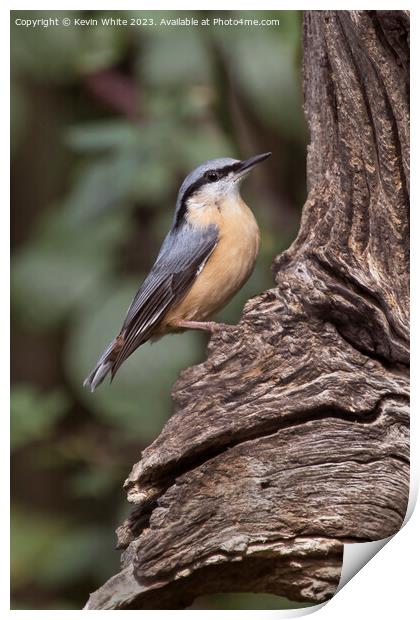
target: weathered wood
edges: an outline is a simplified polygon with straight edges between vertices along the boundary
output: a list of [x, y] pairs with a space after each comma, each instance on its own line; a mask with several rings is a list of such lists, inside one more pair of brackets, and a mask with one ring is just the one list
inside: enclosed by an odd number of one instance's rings
[[188, 606], [197, 595], [220, 591], [270, 592], [301, 601], [321, 602], [334, 594], [340, 575], [343, 542], [378, 540], [397, 531], [404, 519], [409, 487], [408, 418], [409, 305], [408, 278], [408, 17], [405, 11], [381, 12], [314, 11], [305, 13], [303, 38], [305, 111], [311, 135], [308, 157], [308, 193], [299, 234], [291, 248], [275, 260], [276, 287], [247, 302], [240, 324], [212, 337], [206, 362], [183, 372], [174, 389], [175, 413], [132, 471], [125, 485], [135, 511], [118, 531], [120, 547], [125, 547], [123, 570], [89, 598], [88, 609], [172, 608]]

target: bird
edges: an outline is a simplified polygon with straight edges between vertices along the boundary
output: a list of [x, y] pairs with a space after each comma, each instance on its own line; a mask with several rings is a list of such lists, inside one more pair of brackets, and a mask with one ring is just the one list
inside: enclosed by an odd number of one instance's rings
[[179, 190], [171, 227], [164, 240], [155, 262], [139, 288], [128, 310], [120, 332], [103, 353], [96, 365], [83, 384], [93, 392], [110, 373], [111, 382], [123, 362], [141, 345], [150, 340], [155, 340], [166, 334], [192, 329], [204, 330], [215, 334], [221, 325], [209, 319], [226, 304], [243, 285], [253, 270], [259, 249], [260, 241], [259, 227], [251, 210], [241, 198], [239, 187], [241, 182], [254, 167], [268, 158], [271, 151], [242, 160], [226, 157], [209, 160], [200, 165], [187, 175]]

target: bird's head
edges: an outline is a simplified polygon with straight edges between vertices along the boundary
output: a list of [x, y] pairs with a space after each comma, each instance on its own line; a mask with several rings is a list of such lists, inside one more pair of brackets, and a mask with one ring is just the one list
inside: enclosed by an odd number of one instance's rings
[[175, 227], [182, 222], [189, 209], [194, 208], [200, 208], [215, 205], [219, 205], [230, 196], [238, 196], [240, 183], [243, 179], [255, 166], [270, 156], [270, 151], [242, 161], [230, 158], [220, 158], [206, 161], [188, 174], [181, 186], [178, 195], [174, 223]]

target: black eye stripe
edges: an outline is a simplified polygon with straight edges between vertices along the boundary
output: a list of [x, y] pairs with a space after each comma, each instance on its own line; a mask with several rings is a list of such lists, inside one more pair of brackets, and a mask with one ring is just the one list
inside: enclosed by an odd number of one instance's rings
[[242, 163], [243, 162], [239, 161], [233, 164], [230, 164], [224, 167], [217, 170], [218, 174], [219, 172], [220, 177], [225, 176], [231, 172], [235, 171], [239, 169]]

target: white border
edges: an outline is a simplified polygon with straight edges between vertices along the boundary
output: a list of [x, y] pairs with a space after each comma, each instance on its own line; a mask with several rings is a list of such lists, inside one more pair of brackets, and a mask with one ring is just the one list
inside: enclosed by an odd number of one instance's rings
[[[415, 618], [418, 567], [417, 558], [418, 534], [420, 522], [419, 510], [416, 510], [403, 529], [333, 599], [317, 611], [317, 617], [327, 620], [354, 620], [355, 616], [366, 619], [371, 616], [394, 619], [396, 615], [404, 620]], [[124, 2], [124, 10], [257, 10], [256, 3], [232, 1], [227, 3], [219, 0], [197, 6], [197, 2], [163, 2], [155, 0], [152, 7], [133, 2]], [[7, 237], [10, 221], [7, 207], [10, 203], [9, 156], [7, 148], [3, 143], [1, 173], [1, 186], [3, 193], [3, 217], [0, 267], [2, 271], [2, 285], [9, 281], [9, 246]], [[412, 461], [410, 502], [414, 503], [418, 488], [419, 460], [419, 426], [414, 418], [419, 413], [419, 391], [414, 381], [413, 390], [411, 447]], [[9, 83], [9, 10], [39, 10], [33, 3], [23, 2], [18, 6], [10, 5], [1, 9], [1, 36], [3, 71], [3, 83]], [[15, 616], [31, 614], [35, 618], [44, 618], [51, 615], [73, 617], [83, 611], [9, 611], [8, 564], [7, 554], [2, 553], [6, 565], [1, 584], [1, 598], [3, 610]], [[305, 2], [292, 7], [274, 0], [259, 3], [258, 9], [275, 10], [287, 9], [308, 10], [348, 9], [365, 10], [361, 3], [347, 3], [341, 8], [338, 2], [326, 2], [315, 5]], [[249, 618], [287, 617], [287, 612], [275, 611], [251, 611], [216, 611], [218, 618], [237, 616]], [[5, 427], [1, 435], [4, 443], [2, 453], [4, 461], [2, 469], [4, 487], [3, 492], [8, 498], [9, 460], [8, 421], [3, 421]], [[6, 353], [2, 358], [0, 377], [2, 392], [4, 398], [3, 419], [7, 420], [8, 402], [8, 359]], [[418, 45], [417, 8], [411, 9], [412, 66], [418, 67]], [[419, 229], [417, 175], [414, 173], [412, 230], [414, 237]], [[1, 122], [3, 126], [2, 136], [9, 135], [9, 97], [2, 96]], [[184, 618], [186, 613], [193, 617], [214, 617], [214, 611], [191, 610], [169, 612], [172, 618]], [[68, 4], [60, 9], [55, 2], [47, 1], [42, 3], [42, 10], [77, 10], [87, 8], [85, 4], [77, 3], [70, 8]], [[412, 340], [414, 355], [414, 376], [417, 376], [417, 361], [419, 328], [413, 320]], [[123, 10], [112, 2], [89, 2], [89, 10]], [[412, 263], [415, 276], [420, 270], [419, 243], [412, 242]], [[369, 9], [394, 10], [399, 8], [395, 2], [369, 2]], [[168, 611], [136, 611], [144, 618], [167, 618]], [[417, 84], [415, 78], [412, 82], [412, 107], [415, 111], [420, 109]], [[2, 532], [9, 532], [8, 512], [6, 508], [0, 512]], [[8, 325], [10, 320], [8, 305], [4, 299], [1, 308], [3, 326]], [[415, 311], [419, 304], [418, 284], [413, 282], [412, 307]], [[418, 148], [418, 125], [416, 115], [413, 124], [413, 143]], [[417, 171], [417, 148], [412, 148], [412, 158]], [[8, 331], [2, 339], [3, 352], [7, 349]], [[410, 3], [406, 3], [405, 9], [410, 9]]]

